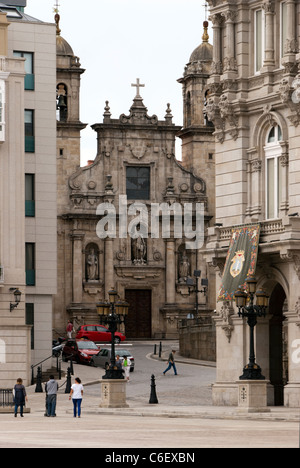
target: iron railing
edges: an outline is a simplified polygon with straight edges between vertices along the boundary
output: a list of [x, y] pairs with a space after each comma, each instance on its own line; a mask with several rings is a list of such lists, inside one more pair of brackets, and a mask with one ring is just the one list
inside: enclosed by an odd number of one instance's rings
[[0, 389], [0, 408], [11, 407], [15, 406], [14, 405], [14, 402], [13, 391], [8, 389]]

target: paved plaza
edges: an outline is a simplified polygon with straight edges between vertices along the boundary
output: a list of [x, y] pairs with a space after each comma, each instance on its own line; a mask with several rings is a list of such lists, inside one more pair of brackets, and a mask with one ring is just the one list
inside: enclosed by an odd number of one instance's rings
[[[0, 448], [85, 448], [122, 449], [147, 448], [178, 449], [259, 447], [274, 448], [299, 448], [299, 431], [300, 409], [272, 408], [270, 413], [245, 415], [238, 412], [237, 408], [220, 408], [211, 406], [211, 386], [215, 378], [215, 368], [208, 363], [199, 364], [192, 361], [178, 359], [178, 377], [169, 372], [165, 377], [162, 373], [167, 363], [151, 357], [152, 344], [133, 344], [132, 351], [136, 359], [136, 368], [127, 387], [127, 395], [128, 409], [100, 409], [101, 389], [99, 380], [103, 374], [102, 370], [78, 365], [74, 365], [74, 377], [80, 376], [85, 386], [82, 419], [73, 419], [72, 405], [62, 387], [59, 393], [56, 418], [44, 418], [45, 394], [36, 394], [34, 386], [28, 389], [29, 404], [31, 412], [24, 417], [15, 419], [12, 414], [0, 414]], [[159, 405], [149, 405], [151, 372], [156, 375], [156, 386]], [[169, 351], [167, 346], [174, 347], [177, 343], [164, 343], [165, 354]]]

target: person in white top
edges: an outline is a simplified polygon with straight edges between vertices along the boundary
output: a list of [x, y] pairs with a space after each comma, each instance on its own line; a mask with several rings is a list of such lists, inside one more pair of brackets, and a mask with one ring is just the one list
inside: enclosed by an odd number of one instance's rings
[[84, 389], [80, 379], [76, 377], [75, 382], [76, 383], [72, 385], [70, 394], [69, 399], [70, 401], [72, 397], [74, 412], [74, 417], [76, 418], [78, 411], [78, 418], [82, 417], [81, 416], [81, 406], [83, 395], [83, 391]]

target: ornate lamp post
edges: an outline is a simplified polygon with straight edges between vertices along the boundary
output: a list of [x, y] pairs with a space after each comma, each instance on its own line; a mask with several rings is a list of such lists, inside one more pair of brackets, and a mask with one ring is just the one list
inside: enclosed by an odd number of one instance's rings
[[[255, 278], [249, 278], [246, 280], [247, 286], [248, 294], [240, 289], [235, 292], [235, 296], [236, 304], [239, 310], [238, 314], [240, 317], [247, 318], [247, 322], [250, 328], [250, 350], [249, 363], [244, 367], [243, 374], [240, 378], [240, 380], [265, 380], [265, 377], [262, 375], [260, 366], [256, 363], [254, 341], [254, 330], [257, 323], [257, 317], [265, 317], [269, 298], [267, 294], [262, 290], [256, 291], [257, 282]], [[256, 295], [256, 303], [254, 306], [254, 299]]]
[[111, 363], [109, 367], [106, 371], [106, 373], [103, 379], [124, 379], [123, 373], [121, 369], [116, 366], [115, 341], [115, 334], [118, 328], [118, 324], [125, 323], [125, 319], [128, 314], [129, 306], [127, 302], [118, 300], [118, 293], [113, 289], [108, 292], [109, 298], [109, 302], [100, 302], [96, 304], [98, 314], [101, 318], [101, 322], [107, 324], [111, 335]]

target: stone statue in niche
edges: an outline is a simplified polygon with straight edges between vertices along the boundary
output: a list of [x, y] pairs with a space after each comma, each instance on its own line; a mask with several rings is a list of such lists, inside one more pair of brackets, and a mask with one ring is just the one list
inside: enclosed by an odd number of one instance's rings
[[190, 262], [185, 250], [184, 250], [181, 256], [179, 264], [179, 283], [186, 283], [188, 279], [189, 277], [190, 279], [190, 266], [191, 268]]
[[146, 240], [142, 237], [144, 236], [140, 236], [137, 238], [132, 240], [132, 260], [134, 265], [146, 265], [147, 263], [147, 247]]
[[95, 248], [91, 248], [88, 253], [86, 262], [87, 280], [88, 281], [97, 281], [99, 278], [99, 265], [98, 256], [95, 252]]

